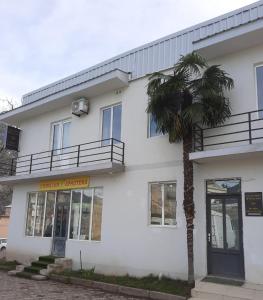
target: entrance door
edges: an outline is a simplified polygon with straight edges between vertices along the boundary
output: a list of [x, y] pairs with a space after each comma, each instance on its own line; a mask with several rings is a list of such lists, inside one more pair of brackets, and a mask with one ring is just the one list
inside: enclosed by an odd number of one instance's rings
[[212, 275], [239, 278], [244, 278], [243, 246], [242, 223], [241, 195], [207, 195], [207, 234], [208, 256], [208, 273]]
[[53, 245], [52, 254], [55, 256], [64, 257], [65, 255], [65, 250], [66, 242], [68, 234], [69, 212], [70, 208], [70, 200], [71, 192], [69, 191], [58, 191], [57, 194], [56, 208], [55, 217], [54, 236], [53, 241]]

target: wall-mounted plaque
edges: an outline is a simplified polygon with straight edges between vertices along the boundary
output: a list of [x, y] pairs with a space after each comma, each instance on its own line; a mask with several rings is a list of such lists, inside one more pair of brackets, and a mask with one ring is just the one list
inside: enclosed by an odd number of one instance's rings
[[246, 216], [263, 216], [263, 211], [262, 196], [262, 192], [247, 192], [249, 193], [245, 193], [245, 202]]

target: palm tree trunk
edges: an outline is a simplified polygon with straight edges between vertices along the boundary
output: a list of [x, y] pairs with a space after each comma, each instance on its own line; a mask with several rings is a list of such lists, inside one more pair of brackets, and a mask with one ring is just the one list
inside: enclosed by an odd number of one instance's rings
[[195, 212], [193, 197], [193, 189], [194, 191], [193, 182], [193, 162], [189, 160], [189, 154], [192, 150], [192, 132], [191, 132], [185, 136], [184, 135], [183, 142], [183, 155], [184, 177], [184, 200], [183, 204], [185, 213], [187, 230], [187, 243], [188, 265], [188, 282], [190, 285], [194, 285], [194, 262], [193, 241], [193, 232], [194, 224], [193, 224]]

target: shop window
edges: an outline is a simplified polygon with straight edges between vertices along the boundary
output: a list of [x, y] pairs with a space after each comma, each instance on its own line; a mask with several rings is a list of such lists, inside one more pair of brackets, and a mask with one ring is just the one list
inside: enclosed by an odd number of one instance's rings
[[51, 237], [52, 235], [54, 219], [55, 192], [30, 192], [28, 195], [27, 218], [26, 221], [26, 228], [25, 232], [26, 236]]
[[172, 226], [176, 225], [176, 183], [150, 183], [150, 205], [151, 209], [150, 216], [150, 225], [168, 226]]
[[121, 124], [122, 110], [122, 106], [121, 104], [117, 104], [103, 109], [102, 112], [102, 140], [106, 141], [103, 141], [103, 145], [108, 145], [110, 144], [110, 140], [108, 139], [112, 138], [117, 139], [113, 142], [115, 143], [119, 143], [117, 142], [121, 140]]

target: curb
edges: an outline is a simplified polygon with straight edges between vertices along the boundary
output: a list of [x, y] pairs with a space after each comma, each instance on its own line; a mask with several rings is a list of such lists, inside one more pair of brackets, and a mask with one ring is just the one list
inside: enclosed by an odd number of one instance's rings
[[129, 296], [132, 296], [140, 298], [146, 298], [154, 300], [186, 300], [186, 297], [165, 293], [154, 291], [136, 288], [125, 286], [114, 284], [107, 283], [96, 281], [88, 280], [75, 277], [70, 277], [54, 274], [50, 274], [49, 277], [51, 280], [67, 284], [73, 284], [82, 286], [90, 288], [100, 289], [106, 292], [117, 293]]

